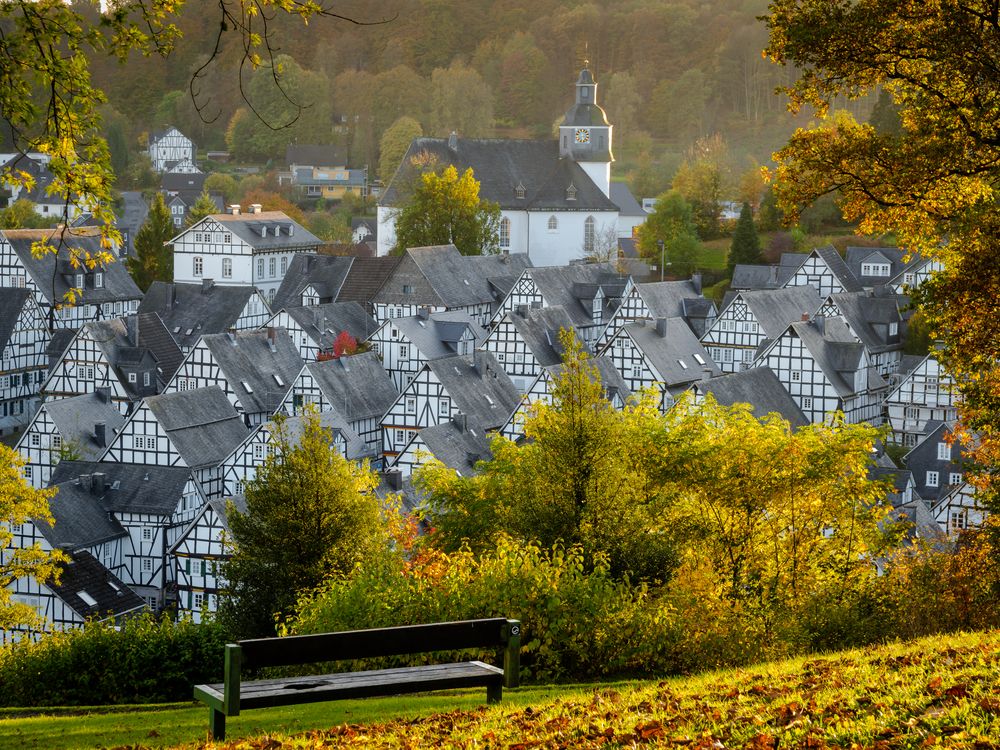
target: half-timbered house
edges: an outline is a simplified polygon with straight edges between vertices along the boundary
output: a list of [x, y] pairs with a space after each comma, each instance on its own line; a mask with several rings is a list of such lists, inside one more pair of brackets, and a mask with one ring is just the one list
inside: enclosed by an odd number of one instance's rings
[[882, 402], [888, 385], [877, 372], [863, 344], [859, 342], [842, 318], [817, 316], [810, 320], [793, 323], [775, 340], [767, 345], [754, 364], [770, 367], [811, 423], [822, 422], [831, 412], [842, 411], [848, 423], [868, 422], [877, 425], [882, 423]]
[[445, 422], [462, 413], [476, 420], [487, 430], [495, 430], [503, 426], [519, 402], [519, 394], [507, 375], [490, 352], [478, 351], [471, 357], [458, 356], [429, 361], [388, 409], [381, 421], [383, 455], [388, 457], [397, 455], [409, 442], [413, 434], [420, 429]]
[[195, 147], [191, 139], [184, 135], [175, 127], [169, 126], [163, 130], [150, 133], [147, 149], [154, 171], [159, 172], [166, 172], [181, 162], [195, 162]]
[[865, 345], [872, 362], [878, 373], [888, 380], [898, 372], [903, 351], [904, 331], [904, 322], [897, 297], [893, 295], [872, 296], [864, 293], [842, 293], [826, 297], [817, 314], [829, 317], [840, 316], [857, 339]]
[[785, 287], [801, 266], [803, 255], [795, 253], [783, 253], [778, 264], [771, 265], [745, 264], [736, 264], [729, 287], [730, 291], [748, 291], [781, 289]]
[[272, 303], [275, 309], [335, 302], [358, 302], [370, 315], [374, 310], [372, 300], [381, 287], [403, 260], [403, 256], [367, 257], [299, 254], [293, 258]]
[[967, 481], [950, 488], [946, 494], [932, 508], [933, 517], [941, 533], [954, 537], [966, 530], [980, 528], [989, 514], [988, 510], [979, 502], [974, 488]]
[[862, 290], [861, 283], [857, 280], [844, 260], [832, 245], [814, 249], [803, 258], [799, 267], [784, 286], [811, 286], [822, 296], [844, 292], [857, 292]]
[[359, 354], [306, 364], [296, 378], [282, 406], [285, 413], [294, 416], [300, 416], [306, 408], [314, 408], [322, 413], [332, 411], [341, 415], [349, 428], [357, 434], [372, 453], [379, 453], [382, 444], [380, 420], [400, 395], [392, 380], [383, 368], [377, 354], [372, 351]]
[[224, 537], [229, 533], [228, 510], [230, 503], [241, 513], [246, 513], [246, 501], [241, 495], [226, 499], [216, 498], [205, 502], [192, 522], [184, 529], [169, 551], [175, 566], [178, 616], [191, 616], [194, 622], [201, 622], [203, 612], [214, 613], [217, 609], [219, 592], [225, 583], [221, 575], [222, 565], [229, 556], [224, 545]]
[[253, 330], [262, 327], [271, 315], [271, 311], [259, 291], [251, 286], [224, 286], [215, 284], [213, 279], [204, 279], [199, 284], [179, 284], [154, 281], [139, 306], [139, 313], [157, 314], [183, 353], [187, 354], [203, 335], [223, 333], [231, 329], [242, 330]]
[[560, 336], [563, 330], [575, 335], [574, 323], [562, 306], [539, 308], [521, 306], [498, 321], [482, 344], [482, 349], [491, 352], [519, 391], [523, 393], [529, 389], [544, 368], [561, 363], [563, 359], [563, 348]]
[[845, 249], [844, 261], [854, 276], [865, 290], [874, 290], [888, 285], [892, 279], [897, 276], [913, 262], [906, 262], [907, 252], [897, 247], [858, 247], [850, 246]]
[[957, 419], [956, 392], [954, 380], [941, 367], [935, 355], [931, 353], [925, 357], [909, 372], [904, 374], [899, 383], [887, 394], [886, 405], [889, 424], [892, 429], [890, 437], [895, 443], [913, 447], [927, 432], [928, 424], [935, 422], [953, 423]]
[[48, 368], [47, 348], [50, 338], [47, 322], [33, 295], [27, 288], [11, 289], [0, 289], [0, 437], [21, 428], [34, 416], [39, 404], [39, 392]]
[[736, 292], [727, 303], [700, 340], [723, 372], [731, 373], [750, 368], [763, 343], [775, 340], [792, 322], [808, 319], [820, 308], [821, 300], [812, 286], [800, 286], [782, 289]]
[[398, 392], [403, 390], [428, 361], [459, 355], [470, 355], [483, 341], [485, 333], [478, 321], [464, 311], [446, 311], [431, 313], [428, 308], [421, 308], [416, 315], [384, 321], [370, 337], [371, 349], [380, 356], [383, 367], [392, 379]]
[[315, 253], [321, 243], [319, 239], [281, 211], [261, 212], [259, 204], [254, 204], [249, 212], [241, 214], [239, 206], [233, 206], [230, 213], [208, 215], [170, 240], [174, 250], [174, 283], [201, 283], [205, 279], [212, 279], [217, 284], [226, 286], [239, 285], [257, 287], [269, 302], [273, 299], [295, 253]]
[[[78, 328], [90, 320], [101, 320], [133, 313], [137, 310], [142, 294], [121, 262], [116, 262], [89, 268], [78, 260], [86, 254], [94, 256], [103, 251], [99, 231], [94, 227], [83, 227], [67, 231], [57, 253], [46, 253], [37, 258], [32, 251], [33, 244], [42, 240], [58, 247], [60, 240], [56, 230], [45, 229], [0, 230], [0, 287], [28, 288], [32, 291], [46, 319], [52, 318], [52, 328]], [[67, 304], [67, 297], [71, 293], [74, 299], [73, 304]], [[54, 304], [58, 309], [50, 316]]]
[[933, 422], [928, 425], [928, 432], [902, 459], [904, 466], [913, 474], [916, 493], [926, 500], [932, 508], [953, 489], [965, 482], [965, 474], [973, 464], [965, 455], [970, 447], [957, 437], [952, 438], [950, 424]]
[[221, 464], [249, 434], [248, 428], [223, 391], [217, 386], [148, 397], [135, 409], [112, 440], [101, 460], [109, 462], [186, 467], [192, 471], [206, 497], [220, 496], [222, 491]]
[[634, 284], [611, 314], [607, 325], [598, 340], [597, 348], [602, 349], [618, 329], [627, 323], [642, 319], [651, 320], [658, 318], [683, 318], [699, 338], [708, 330], [718, 313], [714, 303], [702, 296], [701, 274], [694, 274], [690, 280], [654, 282]]
[[398, 469], [403, 479], [411, 476], [416, 469], [433, 459], [456, 471], [458, 475], [466, 477], [475, 475], [477, 462], [491, 459], [490, 437], [484, 427], [464, 414], [458, 414], [450, 420], [422, 429], [415, 433], [407, 444], [393, 460], [392, 469]]
[[651, 323], [641, 320], [625, 325], [614, 335], [601, 353], [612, 361], [624, 380], [630, 393], [654, 387], [659, 393], [659, 406], [664, 412], [672, 407], [677, 396], [696, 382], [720, 375], [720, 370], [682, 318], [661, 318]]
[[38, 488], [48, 487], [53, 469], [63, 458], [96, 461], [103, 455], [114, 436], [126, 419], [111, 401], [107, 389], [102, 388], [91, 393], [69, 398], [44, 401], [15, 446], [25, 463], [24, 474], [31, 486]]
[[334, 343], [345, 332], [358, 343], [365, 342], [378, 328], [376, 321], [368, 315], [360, 304], [353, 302], [337, 302], [284, 308], [273, 314], [263, 327], [274, 327], [284, 329], [297, 347], [300, 357], [305, 361], [316, 361], [320, 356], [327, 357], [334, 355]]
[[749, 404], [755, 417], [762, 420], [771, 414], [776, 414], [788, 422], [794, 430], [810, 424], [798, 405], [771, 369], [766, 365], [694, 383], [692, 387], [696, 402], [701, 402], [709, 393], [721, 406], [732, 406], [736, 404]]
[[376, 319], [381, 323], [397, 318], [416, 316], [422, 307], [432, 312], [465, 311], [483, 327], [488, 324], [498, 301], [504, 297], [523, 270], [531, 265], [526, 255], [506, 255], [466, 256], [461, 254], [454, 245], [409, 248], [403, 255], [401, 260], [372, 299]]
[[233, 331], [203, 336], [187, 355], [164, 392], [176, 393], [214, 385], [222, 389], [249, 426], [262, 424], [270, 419], [281, 406], [304, 364], [293, 341], [283, 330], [272, 327], [264, 330], [252, 331]]
[[944, 269], [943, 263], [936, 259], [917, 256], [886, 284], [896, 295], [907, 296], [934, 274]]

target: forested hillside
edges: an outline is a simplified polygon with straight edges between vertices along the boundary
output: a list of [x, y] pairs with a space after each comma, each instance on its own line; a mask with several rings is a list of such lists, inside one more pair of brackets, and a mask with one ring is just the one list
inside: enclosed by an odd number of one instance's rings
[[[573, 0], [392, 0], [377, 3], [339, 0], [333, 10], [368, 26], [329, 18], [314, 19], [306, 29], [299, 20], [279, 14], [268, 24], [287, 99], [275, 84], [267, 57], [256, 72], [244, 66], [242, 85], [250, 104], [268, 124], [261, 123], [241, 96], [242, 40], [236, 34], [223, 34], [221, 53], [189, 89], [194, 74], [208, 59], [218, 34], [218, 4], [207, 0], [190, 0], [178, 23], [182, 34], [170, 59], [135, 57], [124, 67], [109, 59], [94, 59], [95, 82], [109, 94], [107, 120], [111, 142], [121, 139], [134, 148], [148, 131], [171, 122], [194, 138], [200, 149], [228, 149], [241, 161], [263, 161], [283, 155], [285, 143], [336, 142], [348, 147], [352, 164], [378, 171], [380, 147], [386, 130], [403, 115], [415, 119], [425, 135], [445, 135], [453, 129], [467, 136], [545, 137], [569, 104], [572, 82], [587, 59], [600, 85], [599, 97], [616, 129], [617, 174], [638, 180], [637, 192], [651, 195], [666, 187], [685, 150], [700, 137], [722, 134], [735, 173], [767, 160], [796, 125], [773, 90], [792, 75], [761, 57], [767, 31], [757, 17], [766, 10], [766, 0], [647, 0], [580, 2]], [[864, 117], [870, 104], [854, 104]]]

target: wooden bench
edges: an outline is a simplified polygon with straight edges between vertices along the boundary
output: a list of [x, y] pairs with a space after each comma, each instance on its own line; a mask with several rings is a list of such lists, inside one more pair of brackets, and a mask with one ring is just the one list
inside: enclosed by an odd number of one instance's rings
[[[486, 687], [488, 704], [501, 700], [503, 686], [517, 687], [519, 679], [520, 622], [513, 620], [494, 618], [476, 620], [239, 641], [225, 646], [224, 679], [223, 683], [194, 686], [194, 698], [209, 706], [211, 735], [216, 740], [224, 740], [226, 716], [238, 716], [241, 710], [363, 697], [392, 695], [455, 688]], [[494, 648], [498, 651], [498, 666], [475, 661], [285, 678], [241, 681], [243, 670], [443, 651]]]

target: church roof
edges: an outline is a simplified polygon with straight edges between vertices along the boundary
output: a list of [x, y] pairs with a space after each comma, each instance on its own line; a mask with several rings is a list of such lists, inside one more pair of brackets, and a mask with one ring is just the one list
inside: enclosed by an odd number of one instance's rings
[[[410, 145], [399, 169], [380, 200], [380, 205], [395, 206], [402, 203], [401, 188], [413, 179], [417, 168], [412, 163], [412, 158], [422, 153], [436, 160], [439, 166], [454, 165], [459, 172], [472, 167], [475, 178], [480, 182], [480, 198], [496, 203], [506, 210], [618, 211], [618, 206], [606, 196], [581, 167], [571, 159], [560, 157], [558, 141], [502, 139], [440, 138], [417, 138]], [[577, 191], [572, 199], [567, 191], [571, 185]], [[524, 198], [518, 198], [518, 186], [524, 187]]]

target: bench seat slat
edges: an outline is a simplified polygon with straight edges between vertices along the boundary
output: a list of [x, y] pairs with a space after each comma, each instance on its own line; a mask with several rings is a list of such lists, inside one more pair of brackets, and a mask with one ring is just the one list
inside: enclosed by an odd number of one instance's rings
[[[242, 683], [240, 693], [240, 710], [246, 709], [299, 704], [319, 701], [401, 694], [454, 688], [479, 687], [502, 684], [503, 670], [479, 661], [333, 674], [262, 680]], [[199, 686], [204, 693], [222, 695], [222, 684]]]

